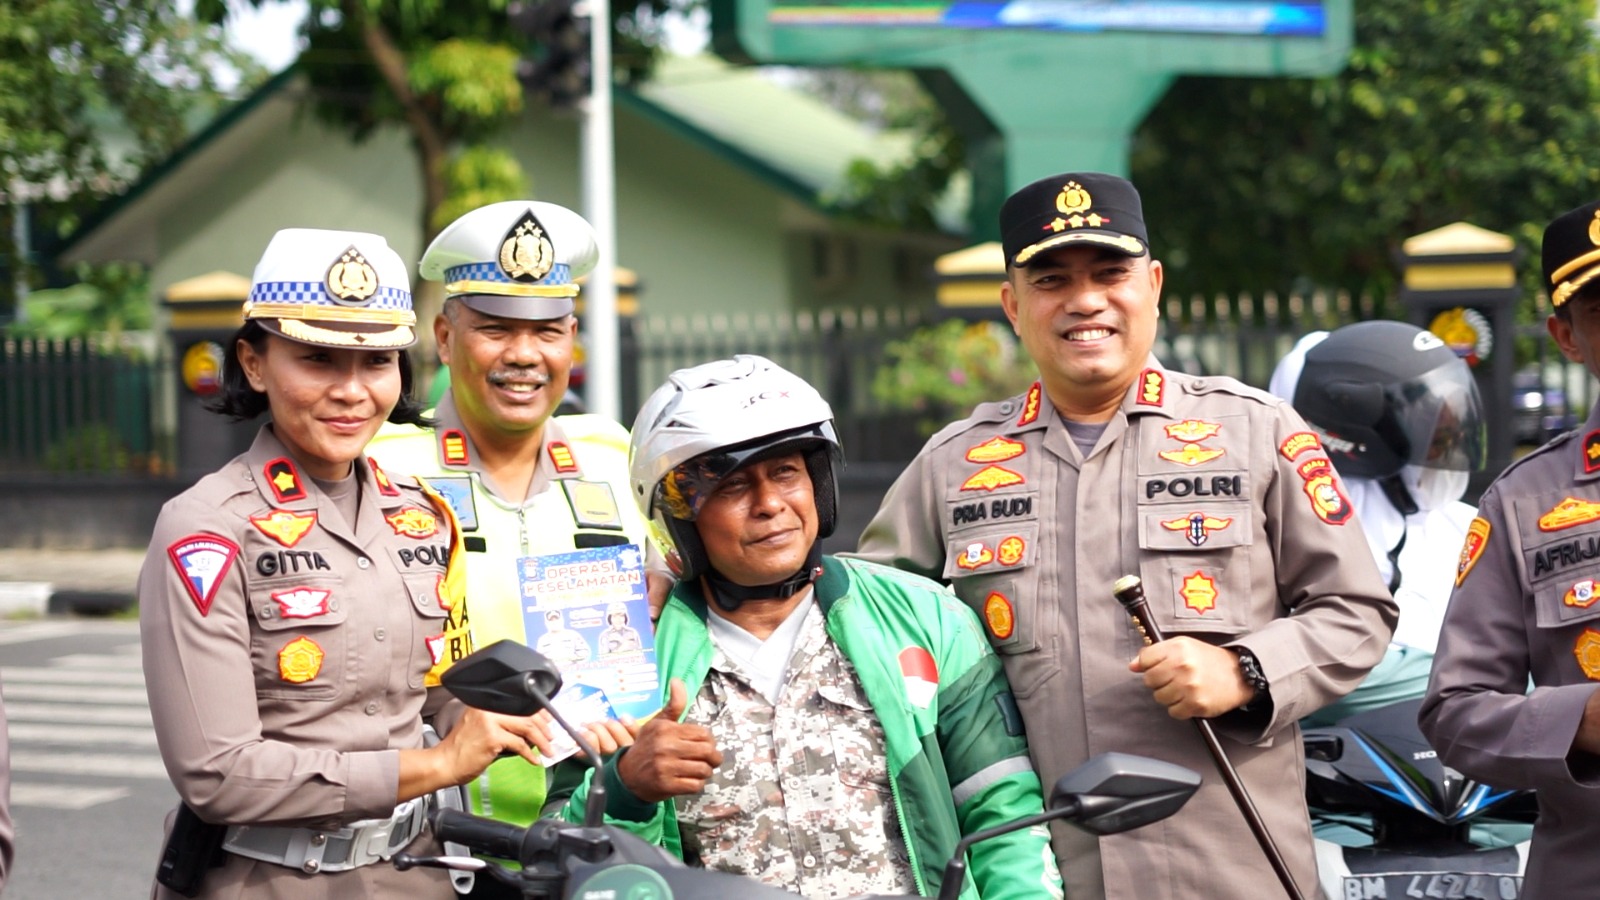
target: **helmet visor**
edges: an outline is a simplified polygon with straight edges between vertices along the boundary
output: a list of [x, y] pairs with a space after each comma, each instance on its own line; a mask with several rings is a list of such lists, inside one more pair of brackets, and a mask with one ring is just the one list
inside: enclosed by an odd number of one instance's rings
[[794, 452], [802, 452], [828, 440], [820, 424], [758, 439], [698, 456], [670, 470], [657, 484], [652, 506], [671, 518], [694, 522], [705, 502], [720, 483], [741, 467], [761, 460]]
[[1469, 370], [1464, 366], [1446, 366], [1431, 370], [1413, 379], [1387, 388], [1389, 421], [1386, 425], [1396, 428], [1403, 440], [1390, 442], [1394, 446], [1408, 446], [1410, 451], [1404, 463], [1425, 468], [1467, 472], [1479, 470], [1483, 467], [1485, 438], [1480, 400]]

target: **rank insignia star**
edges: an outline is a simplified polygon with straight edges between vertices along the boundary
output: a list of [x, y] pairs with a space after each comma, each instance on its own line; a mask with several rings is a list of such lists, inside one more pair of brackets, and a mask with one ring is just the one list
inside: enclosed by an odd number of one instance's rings
[[399, 492], [378, 463], [376, 459], [368, 456], [368, 462], [380, 494], [391, 497], [399, 496]]
[[285, 457], [280, 457], [267, 463], [263, 468], [263, 474], [278, 503], [286, 503], [305, 499], [307, 494], [299, 479], [297, 469], [292, 461]]
[[1595, 430], [1585, 436], [1583, 450], [1583, 461], [1585, 474], [1592, 474], [1600, 470], [1600, 430]]

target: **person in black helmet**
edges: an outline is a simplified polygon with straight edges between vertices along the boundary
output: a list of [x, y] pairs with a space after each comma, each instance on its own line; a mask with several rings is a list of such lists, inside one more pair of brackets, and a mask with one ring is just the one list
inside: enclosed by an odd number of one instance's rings
[[1341, 477], [1380, 571], [1400, 607], [1401, 616], [1383, 660], [1351, 694], [1305, 717], [1308, 725], [1332, 724], [1349, 715], [1423, 696], [1454, 575], [1452, 564], [1476, 510], [1461, 501], [1471, 472], [1482, 468], [1484, 441], [1480, 398], [1468, 366], [1433, 333], [1398, 321], [1368, 321], [1305, 335], [1281, 361], [1268, 384], [1270, 391], [1288, 401], [1314, 427]]

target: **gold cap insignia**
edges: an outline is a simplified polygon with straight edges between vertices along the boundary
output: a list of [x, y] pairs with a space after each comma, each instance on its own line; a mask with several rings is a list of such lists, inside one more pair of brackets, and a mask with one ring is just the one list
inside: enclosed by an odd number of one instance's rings
[[378, 287], [378, 278], [375, 270], [355, 246], [351, 244], [330, 267], [325, 278], [325, 286], [330, 297], [337, 302], [350, 306], [363, 305], [376, 294]]
[[1092, 199], [1089, 193], [1076, 181], [1069, 181], [1058, 195], [1056, 199], [1056, 206], [1061, 215], [1070, 215], [1087, 211], [1092, 206]]
[[526, 212], [507, 233], [501, 244], [498, 259], [501, 270], [514, 281], [526, 283], [537, 283], [549, 273], [554, 263], [554, 249], [545, 229], [530, 210]]
[[1592, 244], [1600, 247], [1600, 210], [1597, 210], [1594, 217], [1591, 220], [1588, 226], [1587, 235]]

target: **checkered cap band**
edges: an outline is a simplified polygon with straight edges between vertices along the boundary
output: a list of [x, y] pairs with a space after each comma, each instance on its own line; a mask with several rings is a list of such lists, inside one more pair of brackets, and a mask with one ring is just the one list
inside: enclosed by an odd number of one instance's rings
[[[511, 284], [521, 284], [505, 274], [496, 262], [490, 261], [455, 266], [445, 269], [443, 281], [448, 284], [463, 281], [495, 282]], [[571, 283], [570, 270], [568, 264], [558, 263], [553, 265], [548, 274], [536, 284], [558, 285]]]
[[292, 303], [341, 309], [360, 309], [410, 311], [412, 307], [410, 291], [381, 285], [372, 299], [362, 306], [358, 307], [335, 302], [327, 296], [325, 285], [321, 282], [261, 282], [253, 285], [249, 297], [250, 303]]

